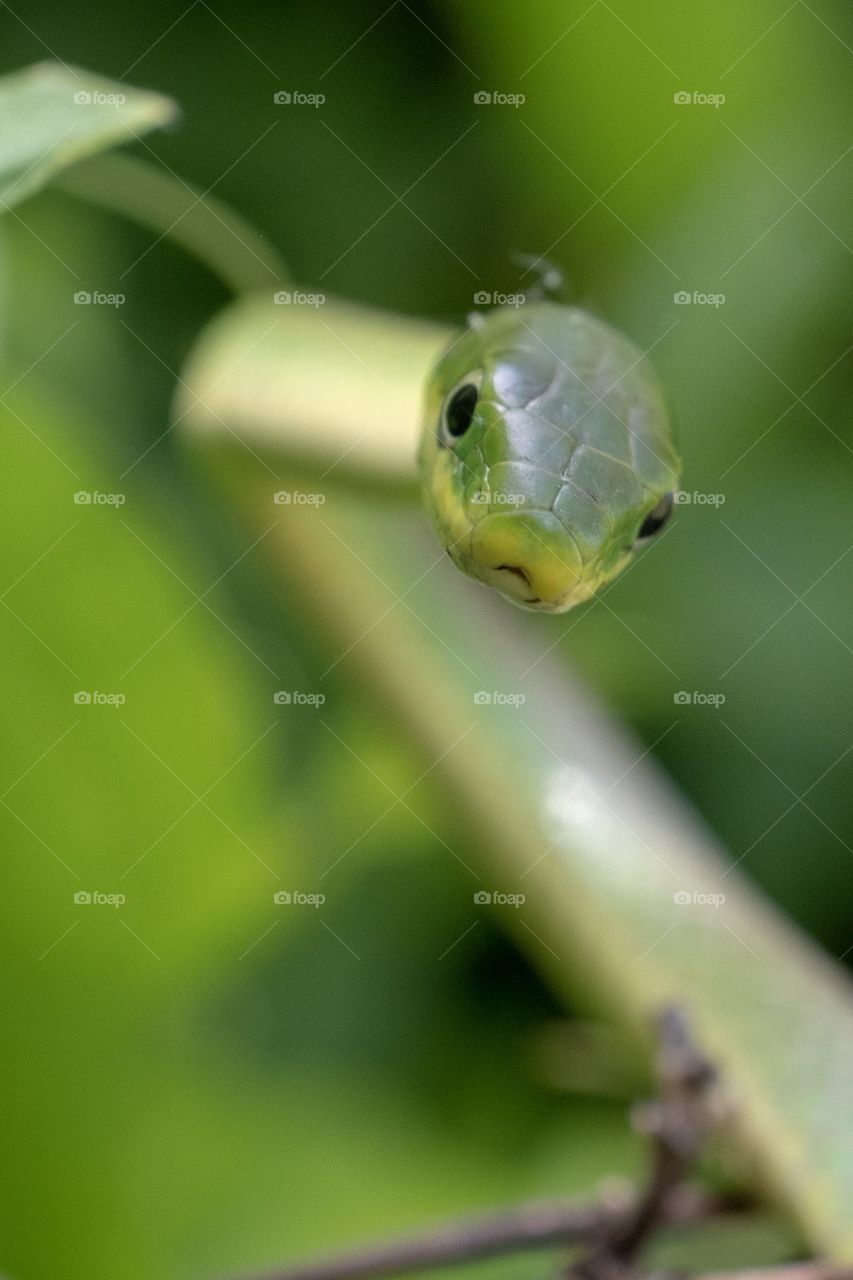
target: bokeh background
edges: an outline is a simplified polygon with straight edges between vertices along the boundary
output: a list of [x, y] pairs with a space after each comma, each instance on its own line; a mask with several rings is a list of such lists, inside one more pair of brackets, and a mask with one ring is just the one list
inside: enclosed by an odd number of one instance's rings
[[[4, 219], [0, 624], [5, 660], [0, 811], [8, 874], [0, 939], [7, 973], [3, 1267], [14, 1277], [186, 1277], [220, 1274], [520, 1196], [581, 1190], [606, 1173], [636, 1171], [639, 1155], [623, 1124], [630, 1075], [596, 1096], [554, 1026], [562, 1011], [494, 919], [462, 938], [473, 915], [465, 875], [406, 807], [386, 807], [424, 768], [403, 723], [365, 696], [344, 660], [323, 683], [325, 720], [371, 768], [359, 768], [308, 707], [279, 715], [270, 688], [317, 688], [331, 658], [322, 633], [213, 495], [168, 422], [177, 375], [201, 328], [228, 299], [217, 280], [167, 241], [51, 190]], [[175, 97], [182, 123], [134, 150], [231, 203], [275, 244], [305, 287], [443, 321], [459, 321], [479, 291], [523, 288], [513, 252], [547, 253], [565, 269], [574, 295], [652, 350], [678, 419], [690, 495], [660, 547], [609, 593], [609, 606], [536, 622], [547, 641], [650, 746], [748, 874], [835, 957], [853, 958], [853, 747], [848, 710], [853, 670], [849, 312], [851, 11], [842, 2], [666, 3], [329, 3], [322, 10], [250, 0], [147, 5], [121, 15], [100, 0], [73, 14], [46, 0], [0, 11], [0, 70], [54, 57]], [[274, 913], [269, 874], [305, 888], [355, 838], [324, 912]], [[459, 849], [472, 841], [430, 774], [408, 801]], [[121, 309], [74, 306], [78, 289], [124, 293]], [[122, 908], [80, 909], [75, 891], [124, 893]], [[74, 506], [78, 490], [124, 493], [124, 506]], [[121, 693], [122, 707], [74, 704], [77, 690]], [[274, 104], [278, 90], [325, 94], [323, 106]], [[723, 695], [726, 702], [675, 704], [678, 689]], [[514, 1262], [488, 1274], [540, 1275], [537, 1264]], [[474, 102], [480, 92], [524, 96], [520, 104]], [[767, 1247], [742, 1237], [739, 1258]]]

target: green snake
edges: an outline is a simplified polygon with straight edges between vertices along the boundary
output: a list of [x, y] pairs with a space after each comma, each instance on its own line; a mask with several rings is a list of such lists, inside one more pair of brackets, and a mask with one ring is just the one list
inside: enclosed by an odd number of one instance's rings
[[[697, 1037], [720, 1066], [734, 1101], [730, 1150], [754, 1165], [757, 1182], [794, 1211], [814, 1245], [836, 1258], [853, 1258], [853, 1156], [851, 1152], [853, 1016], [849, 985], [837, 968], [741, 880], [735, 867], [632, 740], [577, 686], [569, 665], [543, 652], [538, 628], [512, 610], [470, 607], [475, 590], [420, 538], [421, 515], [409, 511], [415, 452], [420, 456], [420, 483], [442, 542], [460, 568], [528, 608], [566, 608], [608, 580], [667, 515], [679, 468], [661, 393], [637, 347], [582, 310], [545, 301], [491, 311], [462, 333], [441, 325], [330, 299], [320, 308], [286, 307], [274, 318], [267, 291], [237, 301], [209, 324], [182, 376], [175, 419], [212, 454], [255, 535], [265, 537], [273, 483], [329, 497], [322, 507], [291, 505], [278, 516], [276, 558], [303, 603], [381, 705], [392, 707], [431, 760], [445, 760], [444, 780], [481, 836], [490, 885], [530, 886], [530, 927], [519, 921], [518, 936], [564, 991], [635, 1026], [638, 1013], [675, 1002], [689, 1009]], [[486, 690], [524, 693], [511, 712]]]
[[658, 381], [641, 352], [621, 334], [582, 309], [548, 300], [504, 307], [473, 317], [473, 324], [441, 355], [428, 380], [419, 458], [425, 500], [440, 540], [462, 572], [496, 589], [516, 605], [533, 611], [560, 613], [589, 598], [628, 564], [635, 550], [662, 527], [671, 513], [679, 469], [666, 406]]

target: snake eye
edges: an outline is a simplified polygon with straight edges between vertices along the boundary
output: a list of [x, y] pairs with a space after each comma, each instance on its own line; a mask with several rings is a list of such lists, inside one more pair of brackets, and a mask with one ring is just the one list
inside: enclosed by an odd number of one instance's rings
[[442, 430], [449, 444], [465, 435], [472, 422], [479, 397], [479, 378], [477, 381], [467, 380], [459, 384], [451, 391], [446, 399], [442, 415]]
[[658, 532], [666, 522], [671, 514], [673, 506], [673, 493], [666, 494], [645, 518], [637, 534], [637, 541], [645, 540]]

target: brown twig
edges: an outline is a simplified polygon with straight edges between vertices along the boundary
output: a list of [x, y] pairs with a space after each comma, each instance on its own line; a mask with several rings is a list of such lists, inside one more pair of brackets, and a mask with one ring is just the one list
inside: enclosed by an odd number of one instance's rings
[[668, 1200], [689, 1174], [706, 1141], [711, 1123], [710, 1090], [716, 1079], [715, 1068], [698, 1050], [691, 1040], [684, 1017], [677, 1008], [664, 1010], [659, 1020], [659, 1051], [657, 1065], [659, 1091], [657, 1100], [636, 1109], [633, 1117], [636, 1128], [650, 1137], [652, 1144], [651, 1170], [646, 1188], [631, 1210], [601, 1235], [587, 1255], [571, 1266], [566, 1274], [574, 1280], [607, 1280], [626, 1271], [649, 1236], [664, 1219]]
[[[442, 1267], [525, 1251], [590, 1242], [634, 1212], [635, 1199], [627, 1195], [611, 1195], [601, 1202], [568, 1205], [565, 1201], [542, 1202], [519, 1206], [482, 1218], [463, 1220], [430, 1230], [429, 1234], [257, 1275], [252, 1280], [363, 1280]], [[662, 1213], [666, 1225], [688, 1225], [727, 1213], [742, 1212], [749, 1204], [741, 1197], [712, 1196], [696, 1188], [683, 1186], [669, 1197]]]
[[[651, 1169], [645, 1188], [638, 1195], [612, 1194], [592, 1203], [547, 1202], [517, 1207], [488, 1217], [451, 1223], [421, 1236], [257, 1275], [254, 1280], [367, 1280], [486, 1259], [526, 1250], [585, 1245], [587, 1251], [563, 1273], [564, 1280], [637, 1280], [636, 1259], [654, 1231], [661, 1227], [687, 1225], [753, 1206], [745, 1196], [714, 1196], [685, 1182], [706, 1142], [713, 1119], [712, 1089], [717, 1075], [711, 1063], [694, 1047], [681, 1012], [671, 1008], [660, 1017], [660, 1045], [657, 1068], [659, 1087], [657, 1100], [635, 1110], [634, 1125], [651, 1139]], [[704, 1275], [695, 1280], [853, 1280], [853, 1267], [816, 1260], [791, 1265]]]
[[807, 1262], [763, 1268], [752, 1268], [734, 1272], [707, 1273], [695, 1280], [853, 1280], [853, 1265], [843, 1265], [824, 1260], [812, 1260]]

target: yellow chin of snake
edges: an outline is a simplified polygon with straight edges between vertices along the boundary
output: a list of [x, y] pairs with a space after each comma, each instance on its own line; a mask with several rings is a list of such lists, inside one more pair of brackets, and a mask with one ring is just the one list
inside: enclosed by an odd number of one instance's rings
[[603, 566], [599, 555], [584, 563], [577, 544], [553, 512], [518, 507], [504, 511], [484, 508], [482, 515], [469, 513], [471, 507], [476, 513], [476, 503], [462, 500], [455, 486], [450, 467], [439, 456], [432, 472], [430, 504], [438, 534], [456, 565], [469, 576], [493, 588], [517, 606], [533, 612], [562, 613], [589, 599], [626, 566], [633, 556], [630, 550]]

